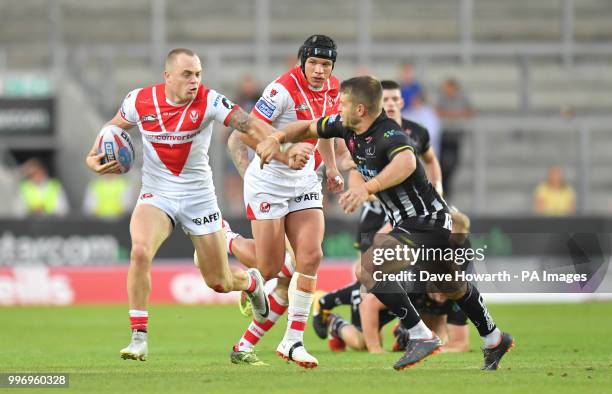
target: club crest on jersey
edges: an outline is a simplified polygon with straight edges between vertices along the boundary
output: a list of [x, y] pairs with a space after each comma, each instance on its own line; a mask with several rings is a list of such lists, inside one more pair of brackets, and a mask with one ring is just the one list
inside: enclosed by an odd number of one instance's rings
[[376, 153], [375, 146], [371, 146], [366, 148], [365, 151], [366, 156], [371, 156], [369, 157], [375, 156], [375, 151]]
[[191, 110], [189, 116], [192, 123], [196, 123], [199, 117], [197, 110]]
[[273, 88], [270, 92], [270, 97], [274, 97], [278, 92], [274, 89]]
[[141, 119], [142, 122], [152, 122], [157, 121], [157, 116], [152, 114], [147, 114], [149, 115], [144, 115]]
[[270, 203], [266, 202], [262, 202], [260, 205], [260, 212], [264, 213], [268, 213], [270, 210]]

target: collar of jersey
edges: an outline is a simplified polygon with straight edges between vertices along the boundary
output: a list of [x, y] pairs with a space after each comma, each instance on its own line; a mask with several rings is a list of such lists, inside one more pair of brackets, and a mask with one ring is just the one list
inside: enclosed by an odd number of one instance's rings
[[383, 110], [380, 115], [376, 118], [369, 128], [365, 133], [358, 135], [360, 137], [366, 137], [372, 134], [376, 129], [378, 124], [388, 119], [388, 118]]

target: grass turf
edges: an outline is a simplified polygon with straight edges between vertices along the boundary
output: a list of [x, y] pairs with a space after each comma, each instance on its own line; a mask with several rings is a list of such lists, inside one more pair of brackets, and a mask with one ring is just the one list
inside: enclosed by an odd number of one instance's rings
[[[126, 306], [110, 306], [49, 308], [28, 307], [18, 308], [0, 308], [0, 372], [70, 372], [70, 391], [95, 392], [165, 392], [322, 393], [364, 392], [461, 393], [597, 393], [612, 392], [612, 303], [589, 303], [584, 304], [520, 305], [491, 305], [490, 310], [497, 323], [515, 337], [517, 345], [502, 361], [501, 369], [496, 372], [481, 372], [482, 356], [479, 348], [481, 344], [475, 329], [471, 329], [471, 352], [462, 354], [439, 354], [428, 359], [425, 363], [398, 373], [390, 367], [401, 354], [371, 355], [359, 352], [331, 353], [324, 341], [319, 340], [309, 327], [305, 341], [309, 350], [319, 359], [320, 365], [316, 370], [304, 370], [293, 364], [288, 365], [274, 354], [284, 329], [284, 320], [259, 344], [258, 353], [268, 367], [235, 366], [229, 362], [230, 348], [249, 323], [233, 306], [154, 306], [150, 308], [149, 360], [145, 362], [121, 360], [118, 351], [129, 342], [129, 333]], [[385, 334], [385, 348], [390, 348], [390, 334]], [[341, 310], [345, 317], [349, 310]]]

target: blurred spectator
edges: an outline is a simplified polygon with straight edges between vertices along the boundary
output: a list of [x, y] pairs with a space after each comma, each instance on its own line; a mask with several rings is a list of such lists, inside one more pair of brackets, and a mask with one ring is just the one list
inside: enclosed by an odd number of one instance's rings
[[431, 144], [437, 157], [440, 157], [441, 132], [440, 121], [434, 108], [427, 103], [424, 91], [420, 91], [413, 96], [410, 110], [405, 114], [405, 118], [414, 122], [418, 123], [424, 127], [429, 131]]
[[449, 78], [442, 84], [437, 105], [437, 111], [442, 123], [442, 133], [440, 155], [440, 163], [442, 172], [443, 186], [443, 190], [448, 198], [451, 194], [452, 178], [459, 164], [459, 158], [460, 146], [466, 127], [466, 122], [473, 117], [473, 110], [470, 102], [466, 96], [457, 80]]
[[255, 105], [257, 101], [261, 95], [261, 90], [260, 90], [257, 82], [253, 76], [249, 74], [243, 76], [239, 83], [238, 87], [238, 91], [236, 97], [236, 103], [243, 109], [247, 112], [250, 112]]
[[103, 219], [117, 219], [129, 212], [131, 209], [135, 199], [135, 191], [128, 176], [122, 175], [109, 174], [98, 176], [91, 180], [88, 185], [83, 203], [83, 213], [88, 216], [92, 216]]
[[575, 213], [576, 207], [576, 202], [575, 191], [570, 185], [565, 182], [564, 176], [562, 170], [559, 166], [553, 166], [548, 169], [548, 177], [546, 181], [537, 186], [534, 195], [534, 209], [537, 214], [551, 216], [563, 216]]
[[22, 174], [24, 179], [20, 182], [19, 189], [19, 194], [17, 204], [17, 212], [18, 216], [65, 216], [69, 211], [69, 206], [65, 191], [60, 181], [54, 178], [50, 178], [47, 169], [40, 160], [34, 158], [26, 161], [21, 168]]
[[407, 118], [407, 112], [411, 109], [412, 101], [413, 97], [418, 93], [422, 93], [424, 89], [423, 90], [422, 84], [415, 80], [414, 75], [414, 70], [413, 65], [408, 63], [403, 65], [400, 74], [399, 82], [401, 87], [401, 94], [404, 101], [405, 105], [402, 115]]

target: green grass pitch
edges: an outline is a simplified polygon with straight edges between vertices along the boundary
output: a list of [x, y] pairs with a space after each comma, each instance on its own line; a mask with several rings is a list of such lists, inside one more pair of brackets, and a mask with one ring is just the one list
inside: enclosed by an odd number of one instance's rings
[[[127, 308], [123, 306], [47, 308], [0, 308], [0, 372], [70, 372], [70, 392], [146, 392], [169, 393], [175, 392], [228, 393], [396, 393], [612, 393], [612, 303], [588, 303], [583, 304], [493, 305], [489, 308], [498, 324], [514, 335], [517, 345], [505, 358], [498, 372], [481, 372], [482, 356], [476, 331], [472, 329], [471, 352], [464, 354], [438, 354], [416, 367], [398, 373], [390, 367], [400, 354], [371, 355], [357, 352], [331, 353], [324, 341], [319, 340], [309, 327], [305, 341], [308, 348], [319, 360], [320, 366], [314, 370], [304, 370], [293, 364], [287, 364], [275, 355], [275, 348], [283, 333], [285, 319], [260, 343], [258, 355], [271, 366], [265, 367], [236, 366], [229, 362], [230, 348], [247, 326], [248, 320], [240, 315], [235, 306], [154, 306], [150, 308], [149, 359], [145, 362], [120, 360], [119, 351], [129, 340]], [[385, 333], [385, 348], [390, 347], [390, 335]], [[341, 311], [346, 317], [348, 309]]]

